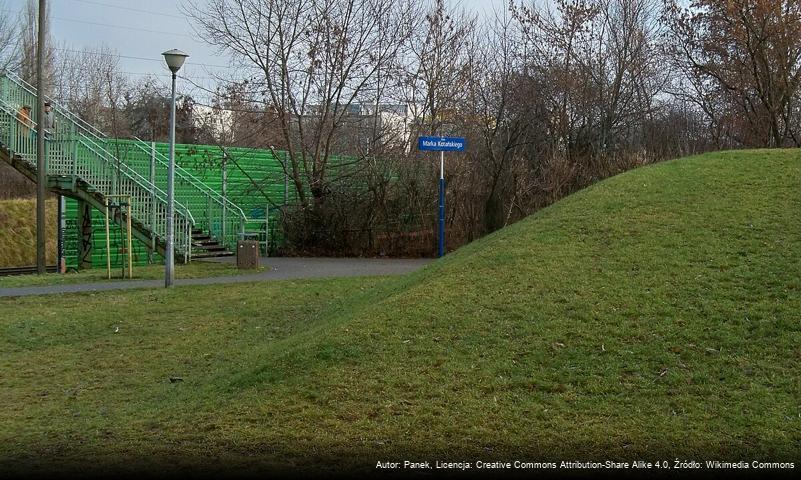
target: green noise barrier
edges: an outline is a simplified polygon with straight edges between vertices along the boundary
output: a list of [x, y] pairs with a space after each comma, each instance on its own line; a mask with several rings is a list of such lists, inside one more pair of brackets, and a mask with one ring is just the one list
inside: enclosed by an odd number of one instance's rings
[[[248, 219], [245, 227], [246, 233], [255, 234], [263, 243], [267, 234], [270, 251], [274, 251], [283, 244], [280, 226], [280, 214], [282, 206], [297, 203], [296, 191], [285, 176], [282, 164], [283, 158], [276, 158], [270, 150], [236, 147], [223, 147], [208, 145], [176, 144], [175, 153], [175, 162], [211, 189], [227, 198], [243, 210]], [[66, 199], [64, 243], [67, 268], [77, 268], [79, 232], [77, 221], [77, 200]], [[92, 209], [92, 267], [106, 267], [105, 222], [103, 212]], [[126, 160], [126, 151], [135, 147], [133, 140], [108, 140], [108, 150], [128, 166], [146, 176], [150, 168], [141, 155], [131, 155], [130, 160]], [[119, 226], [111, 224], [110, 238], [112, 267], [121, 268], [126, 258], [124, 235]], [[138, 266], [145, 265], [150, 261], [161, 264], [163, 259], [156, 253], [149, 257], [147, 245], [134, 240], [133, 253], [133, 263]], [[162, 142], [148, 144], [162, 155], [169, 155], [169, 144]], [[265, 210], [269, 215], [269, 225], [266, 234], [264, 224]], [[285, 152], [277, 152], [279, 157], [283, 156]], [[164, 174], [157, 169], [156, 174]]]

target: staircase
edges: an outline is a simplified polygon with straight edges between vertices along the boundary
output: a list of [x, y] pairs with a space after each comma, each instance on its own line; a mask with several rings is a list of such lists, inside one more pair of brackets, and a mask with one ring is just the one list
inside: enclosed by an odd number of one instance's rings
[[[166, 183], [167, 159], [148, 144], [138, 139], [123, 151], [115, 142], [50, 98], [46, 98], [53, 106], [56, 128], [46, 133], [46, 162], [48, 189], [58, 194], [85, 201], [102, 212], [106, 202], [117, 203], [117, 195], [131, 196], [132, 236], [164, 255], [166, 248], [166, 222], [167, 216]], [[183, 169], [177, 166], [175, 175], [174, 244], [176, 260], [187, 263], [193, 258], [232, 255], [238, 237], [244, 230], [246, 217], [240, 208], [212, 190]], [[36, 106], [36, 89], [11, 73], [3, 72], [0, 76], [0, 158], [30, 179], [36, 181], [36, 154], [37, 120], [32, 110], [30, 119], [20, 112], [23, 105]], [[116, 223], [127, 221], [126, 217], [117, 210], [108, 217]]]
[[223, 244], [201, 229], [192, 229], [192, 258], [204, 258], [228, 256], [233, 256], [234, 254]]

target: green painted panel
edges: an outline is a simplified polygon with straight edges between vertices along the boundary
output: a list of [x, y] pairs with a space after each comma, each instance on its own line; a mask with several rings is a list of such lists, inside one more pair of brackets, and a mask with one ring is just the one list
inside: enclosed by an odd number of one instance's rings
[[[263, 219], [265, 208], [269, 208], [270, 218], [270, 244], [275, 247], [282, 245], [281, 230], [279, 226], [278, 209], [286, 201], [290, 204], [296, 203], [297, 199], [293, 186], [286, 182], [281, 160], [275, 157], [270, 150], [233, 147], [222, 149], [216, 146], [202, 145], [176, 144], [176, 163], [216, 192], [223, 194], [223, 169], [227, 177], [226, 197], [240, 207], [249, 219]], [[149, 157], [130, 140], [110, 140], [106, 148], [147, 179], [150, 171]], [[75, 267], [77, 263], [77, 202], [68, 198], [67, 205], [65, 243], [68, 267]], [[93, 211], [93, 247], [92, 264], [99, 267], [105, 266], [105, 226], [102, 212]], [[125, 259], [124, 245], [119, 242], [120, 228], [113, 225], [111, 230], [112, 246], [112, 265], [121, 266]], [[147, 264], [147, 247], [134, 239], [134, 261], [136, 265]], [[158, 166], [156, 170], [156, 184], [166, 191], [166, 168]], [[246, 224], [246, 232], [264, 232], [263, 220]], [[169, 147], [168, 143], [154, 143], [155, 149], [164, 156], [168, 155]], [[183, 197], [180, 182], [176, 186], [176, 200], [181, 202]], [[196, 214], [196, 221], [203, 222]]]
[[[78, 202], [73, 199], [67, 198], [65, 204], [65, 228], [64, 245], [67, 268], [77, 268], [78, 256], [78, 241], [77, 208]], [[106, 261], [105, 224], [104, 215], [99, 211], [93, 208], [92, 217], [93, 240], [92, 245], [92, 267], [106, 267]], [[111, 260], [113, 268], [122, 268], [123, 263], [127, 261], [127, 256], [125, 252], [127, 239], [119, 226], [111, 224], [110, 229]], [[148, 264], [147, 248], [143, 243], [133, 239], [133, 263], [138, 266]], [[154, 263], [162, 263], [161, 257], [156, 253], [153, 258]]]

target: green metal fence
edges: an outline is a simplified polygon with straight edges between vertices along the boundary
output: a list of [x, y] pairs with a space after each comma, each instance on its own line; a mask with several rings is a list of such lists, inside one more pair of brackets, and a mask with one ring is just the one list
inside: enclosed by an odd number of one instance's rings
[[[78, 260], [79, 225], [77, 224], [78, 212], [78, 201], [67, 198], [65, 204], [65, 223], [64, 250], [67, 268], [77, 268]], [[93, 267], [106, 268], [105, 219], [102, 212], [93, 208], [92, 217], [92, 243], [91, 258]], [[111, 224], [110, 233], [111, 259], [113, 268], [121, 268], [127, 260], [125, 250], [127, 241], [119, 226]], [[133, 264], [139, 266], [148, 264], [148, 249], [144, 243], [134, 240], [133, 245]], [[155, 263], [162, 263], [163, 259], [159, 254], [154, 252], [151, 260]]]
[[[241, 209], [248, 218], [245, 228], [246, 232], [257, 234], [262, 242], [267, 234], [271, 250], [280, 247], [283, 241], [280, 226], [280, 212], [283, 205], [297, 203], [295, 190], [284, 175], [282, 152], [278, 152], [279, 158], [275, 157], [270, 150], [206, 145], [177, 144], [175, 152], [177, 164], [203, 183], [207, 187], [223, 196]], [[77, 268], [78, 227], [77, 222], [77, 202], [67, 199], [66, 206], [65, 252], [68, 268]], [[92, 265], [100, 267], [106, 264], [104, 219], [101, 212], [94, 211], [92, 216], [93, 234]], [[141, 163], [148, 160], [140, 155], [125, 155], [129, 151], [138, 148], [134, 140], [108, 140], [108, 149], [123, 160], [131, 163], [131, 167], [137, 171], [145, 171], [150, 167]], [[120, 268], [125, 258], [123, 242], [118, 242], [120, 233], [112, 228], [111, 237], [112, 264]], [[147, 246], [135, 241], [133, 249], [134, 265], [143, 265], [148, 263]], [[156, 142], [150, 145], [161, 155], [168, 155], [169, 144]], [[269, 217], [269, 225], [265, 232], [264, 218], [266, 209]], [[162, 259], [156, 254], [153, 260], [160, 263]]]

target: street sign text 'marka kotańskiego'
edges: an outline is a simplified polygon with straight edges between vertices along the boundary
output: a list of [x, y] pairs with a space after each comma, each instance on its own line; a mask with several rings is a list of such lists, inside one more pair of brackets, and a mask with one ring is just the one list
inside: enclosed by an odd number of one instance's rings
[[464, 138], [460, 137], [437, 137], [430, 136], [426, 137], [419, 137], [418, 144], [419, 151], [464, 151], [466, 146], [466, 142]]

